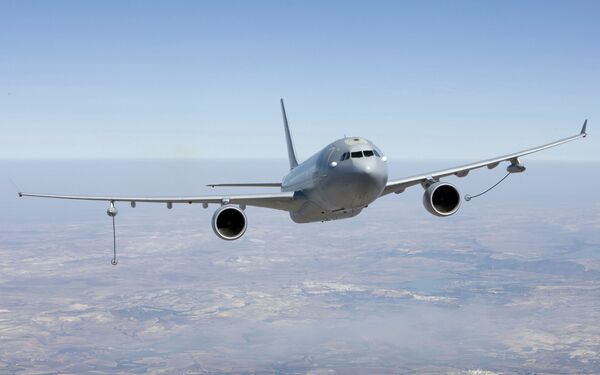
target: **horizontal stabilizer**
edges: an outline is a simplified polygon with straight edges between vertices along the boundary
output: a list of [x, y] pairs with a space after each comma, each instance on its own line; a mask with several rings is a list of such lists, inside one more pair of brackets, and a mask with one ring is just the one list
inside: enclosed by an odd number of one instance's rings
[[212, 187], [264, 187], [281, 187], [281, 183], [226, 183], [222, 184], [211, 184], [205, 186]]

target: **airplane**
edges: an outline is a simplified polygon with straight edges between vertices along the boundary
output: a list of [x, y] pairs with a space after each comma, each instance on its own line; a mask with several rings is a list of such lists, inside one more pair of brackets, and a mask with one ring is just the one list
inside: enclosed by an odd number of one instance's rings
[[107, 214], [113, 218], [113, 235], [114, 231], [114, 218], [118, 213], [115, 202], [129, 202], [133, 209], [137, 203], [163, 203], [171, 210], [174, 203], [191, 204], [202, 204], [205, 209], [210, 204], [220, 205], [212, 216], [212, 230], [222, 240], [238, 240], [246, 231], [249, 222], [244, 211], [247, 206], [253, 206], [287, 211], [295, 223], [323, 222], [354, 217], [376, 200], [391, 193], [399, 194], [409, 187], [421, 185], [424, 190], [423, 203], [427, 211], [436, 216], [445, 217], [455, 214], [459, 209], [461, 201], [458, 189], [453, 185], [440, 179], [449, 176], [465, 177], [473, 170], [485, 167], [493, 169], [503, 162], [508, 162], [507, 170], [508, 174], [525, 172], [526, 168], [521, 161], [521, 157], [587, 136], [587, 119], [578, 134], [533, 148], [473, 163], [398, 179], [388, 180], [387, 158], [381, 150], [370, 141], [361, 137], [344, 137], [329, 144], [302, 163], [298, 162], [289, 126], [283, 99], [280, 100], [290, 170], [280, 182], [219, 183], [206, 185], [210, 187], [271, 187], [280, 188], [280, 192], [257, 194], [170, 197], [102, 196], [62, 195], [19, 192], [19, 197], [36, 197], [79, 200], [104, 201], [109, 203]]

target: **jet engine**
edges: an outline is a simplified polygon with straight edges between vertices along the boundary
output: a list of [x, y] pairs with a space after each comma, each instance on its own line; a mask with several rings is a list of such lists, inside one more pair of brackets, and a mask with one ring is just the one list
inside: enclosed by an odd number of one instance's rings
[[245, 232], [247, 228], [247, 219], [245, 214], [241, 208], [231, 205], [225, 205], [216, 210], [212, 219], [212, 227], [216, 235], [222, 239], [227, 240], [235, 240], [241, 237]]
[[426, 209], [432, 214], [438, 216], [449, 216], [455, 213], [460, 206], [460, 195], [457, 189], [451, 184], [443, 182], [436, 182], [426, 187], [423, 197], [423, 203]]

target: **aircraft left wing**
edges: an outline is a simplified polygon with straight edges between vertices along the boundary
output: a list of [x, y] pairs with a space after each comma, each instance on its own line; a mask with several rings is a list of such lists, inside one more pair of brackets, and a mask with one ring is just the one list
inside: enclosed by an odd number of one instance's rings
[[454, 175], [460, 177], [464, 177], [472, 170], [484, 167], [492, 169], [498, 166], [502, 162], [507, 161], [511, 163], [507, 168], [507, 172], [516, 173], [522, 172], [526, 169], [521, 163], [519, 158], [526, 155], [537, 152], [569, 142], [577, 139], [586, 137], [587, 120], [585, 120], [583, 125], [579, 134], [540, 146], [514, 153], [452, 168], [432, 172], [396, 180], [389, 181], [381, 194], [382, 196], [391, 193], [401, 193], [408, 187], [420, 184], [424, 184], [428, 181], [436, 181], [443, 177]]
[[104, 201], [113, 203], [118, 202], [129, 202], [133, 208], [137, 202], [144, 203], [164, 203], [170, 208], [174, 204], [178, 203], [193, 204], [231, 204], [252, 206], [275, 209], [286, 211], [292, 211], [298, 209], [303, 203], [301, 194], [294, 192], [283, 192], [267, 194], [248, 195], [212, 196], [166, 197], [144, 197], [94, 196], [64, 195], [46, 194], [19, 192], [19, 197], [34, 197], [77, 200]]

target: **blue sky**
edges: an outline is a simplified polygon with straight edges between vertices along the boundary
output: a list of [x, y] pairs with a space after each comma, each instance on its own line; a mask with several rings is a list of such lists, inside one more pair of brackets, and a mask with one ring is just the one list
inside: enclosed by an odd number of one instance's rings
[[101, 158], [283, 158], [286, 154], [277, 99], [284, 96], [298, 151], [304, 158], [343, 134], [369, 137], [392, 158], [479, 159], [532, 146], [576, 133], [585, 118], [589, 118], [590, 138], [535, 156], [540, 159], [600, 161], [600, 148], [594, 136], [600, 117], [600, 3], [593, 1], [499, 1], [427, 2], [274, 1], [54, 2], [7, 1], [0, 3], [0, 158], [53, 158], [76, 159]]

